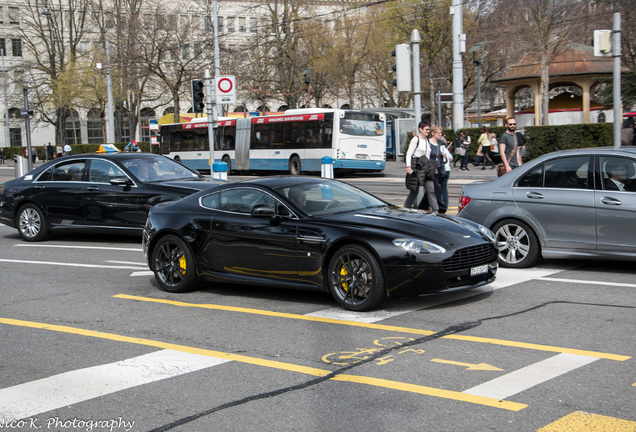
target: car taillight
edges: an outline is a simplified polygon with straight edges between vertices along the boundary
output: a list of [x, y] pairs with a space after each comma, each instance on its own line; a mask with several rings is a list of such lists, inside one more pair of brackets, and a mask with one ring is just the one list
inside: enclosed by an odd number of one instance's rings
[[470, 198], [467, 196], [462, 194], [459, 199], [458, 209], [458, 213], [462, 211], [468, 204], [470, 202]]

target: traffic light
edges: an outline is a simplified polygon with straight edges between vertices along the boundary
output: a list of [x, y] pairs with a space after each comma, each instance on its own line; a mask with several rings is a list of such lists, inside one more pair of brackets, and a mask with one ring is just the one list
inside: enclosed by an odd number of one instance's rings
[[191, 82], [191, 88], [193, 107], [193, 112], [198, 113], [203, 113], [205, 105], [205, 100], [204, 85], [203, 80], [199, 79], [192, 79]]
[[404, 91], [408, 92], [412, 91], [411, 76], [411, 71], [410, 50], [408, 44], [398, 44], [392, 52], [392, 56], [396, 57], [396, 62], [392, 69], [396, 74], [396, 79], [392, 82], [396, 86], [398, 91]]

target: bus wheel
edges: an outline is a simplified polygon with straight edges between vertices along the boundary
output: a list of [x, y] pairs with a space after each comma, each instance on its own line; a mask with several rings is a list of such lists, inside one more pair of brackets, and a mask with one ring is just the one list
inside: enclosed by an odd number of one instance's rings
[[299, 157], [297, 156], [292, 156], [289, 161], [289, 173], [292, 175], [300, 175], [301, 173], [301, 162]]
[[231, 161], [230, 157], [226, 155], [224, 157], [223, 155], [222, 161], [226, 163], [227, 165], [227, 174], [230, 175], [232, 170]]
[[174, 158], [174, 162], [175, 161], [179, 163], [181, 162], [181, 160], [179, 156], [175, 156]]

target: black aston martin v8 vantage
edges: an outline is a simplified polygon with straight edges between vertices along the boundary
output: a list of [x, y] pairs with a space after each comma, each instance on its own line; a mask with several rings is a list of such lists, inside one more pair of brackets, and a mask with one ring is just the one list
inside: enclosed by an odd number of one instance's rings
[[489, 284], [496, 278], [498, 249], [492, 232], [483, 226], [459, 218], [396, 207], [346, 183], [321, 178], [268, 177], [227, 184], [186, 197], [176, 202], [159, 204], [150, 210], [143, 236], [143, 245], [147, 261], [161, 288], [172, 293], [193, 290], [200, 281], [320, 290], [331, 293], [338, 303], [346, 309], [364, 311], [378, 307], [388, 296], [402, 297], [462, 290]]

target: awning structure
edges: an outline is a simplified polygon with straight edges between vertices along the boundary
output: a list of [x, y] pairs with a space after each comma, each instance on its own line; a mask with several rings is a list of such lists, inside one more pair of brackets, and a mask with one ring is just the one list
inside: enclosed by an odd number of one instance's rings
[[[582, 111], [582, 123], [590, 123], [590, 110], [599, 108], [593, 108], [591, 97], [591, 89], [603, 79], [611, 78], [613, 71], [613, 59], [609, 57], [602, 57], [594, 56], [593, 47], [581, 44], [572, 44], [567, 51], [556, 57], [554, 61], [549, 65], [549, 89], [560, 86], [576, 86], [581, 89], [582, 95], [578, 100], [580, 104], [577, 108]], [[514, 104], [515, 94], [520, 90], [528, 87], [533, 90], [535, 97], [535, 109], [531, 109], [534, 114], [534, 124], [540, 124], [541, 89], [540, 68], [539, 58], [535, 55], [530, 54], [523, 58], [521, 62], [511, 67], [503, 78], [493, 81], [505, 85], [507, 94], [506, 103], [508, 117], [515, 117]]]

